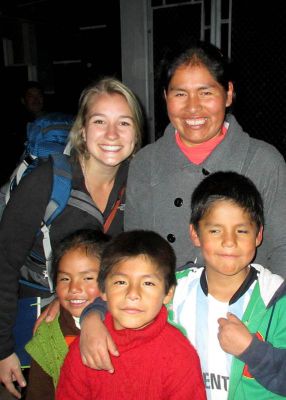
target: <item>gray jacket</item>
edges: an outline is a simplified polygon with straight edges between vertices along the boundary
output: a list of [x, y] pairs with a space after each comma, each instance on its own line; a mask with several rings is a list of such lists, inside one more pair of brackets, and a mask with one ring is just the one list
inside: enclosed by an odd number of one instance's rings
[[245, 133], [232, 115], [227, 115], [229, 126], [225, 139], [218, 145], [207, 159], [198, 166], [188, 160], [178, 147], [175, 140], [175, 131], [173, 126], [169, 124], [163, 136], [154, 143], [146, 146], [136, 154], [130, 165], [127, 187], [125, 217], [125, 230], [138, 229], [146, 229], [155, 230], [172, 244], [176, 253], [178, 268], [189, 262], [196, 262], [200, 266], [202, 262], [199, 248], [194, 248], [189, 235], [190, 207], [190, 200], [193, 190], [204, 177], [210, 173], [220, 170], [230, 170], [247, 175], [254, 182], [261, 193], [264, 201], [265, 223], [263, 243], [258, 249], [255, 261], [286, 278], [286, 165], [282, 156], [275, 147], [263, 141], [252, 138]]

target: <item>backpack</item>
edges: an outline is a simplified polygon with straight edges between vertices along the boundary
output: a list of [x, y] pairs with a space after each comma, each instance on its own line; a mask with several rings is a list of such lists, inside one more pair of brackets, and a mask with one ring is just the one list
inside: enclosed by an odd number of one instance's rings
[[18, 184], [22, 177], [28, 173], [39, 164], [40, 161], [46, 159], [51, 155], [64, 153], [67, 143], [68, 135], [73, 123], [73, 116], [59, 112], [55, 112], [46, 114], [27, 124], [27, 140], [25, 143], [25, 150], [17, 167], [16, 167], [9, 180], [9, 189], [6, 183], [5, 198], [6, 205], [8, 201], [11, 193]]
[[[82, 209], [88, 212], [103, 223], [103, 216], [95, 206], [91, 198], [85, 193], [73, 190], [72, 187], [72, 173], [67, 150], [68, 135], [73, 122], [73, 118], [70, 114], [56, 113], [50, 113], [40, 117], [27, 125], [27, 140], [25, 146], [25, 150], [18, 165], [12, 174], [9, 180], [1, 189], [1, 215], [13, 191], [19, 183], [22, 177], [30, 173], [42, 160], [52, 159], [53, 173], [53, 183], [51, 195], [49, 202], [46, 208], [45, 215], [38, 233], [43, 232], [43, 246], [45, 257], [44, 261], [41, 256], [33, 252], [28, 256], [24, 266], [21, 269], [21, 275], [25, 279], [20, 279], [20, 283], [41, 290], [45, 290], [51, 293], [54, 291], [51, 267], [52, 267], [52, 253], [49, 232], [52, 223], [68, 204]], [[46, 275], [43, 276], [42, 269], [38, 269], [38, 263], [42, 265], [46, 264]], [[49, 288], [46, 287], [46, 277], [48, 278]]]
[[[5, 207], [8, 202], [13, 191], [19, 183], [22, 177], [31, 172], [42, 160], [46, 160], [52, 156], [53, 174], [53, 185], [51, 198], [48, 204], [44, 220], [41, 229], [44, 229], [44, 237], [43, 244], [46, 260], [41, 260], [33, 253], [33, 258], [45, 264], [47, 268], [51, 269], [49, 259], [51, 259], [51, 250], [45, 250], [45, 246], [49, 246], [49, 227], [54, 218], [62, 211], [67, 203], [70, 194], [71, 184], [71, 173], [70, 166], [67, 159], [65, 159], [64, 152], [67, 142], [69, 132], [73, 123], [73, 119], [72, 115], [56, 112], [46, 114], [27, 124], [27, 139], [25, 143], [25, 149], [17, 166], [11, 175], [9, 181], [1, 187], [1, 216]], [[37, 272], [34, 270], [32, 274], [33, 281], [40, 283], [40, 279], [36, 276]], [[48, 278], [50, 291], [52, 291], [53, 287], [50, 282], [52, 280]], [[41, 285], [34, 285], [35, 288], [42, 290]], [[26, 266], [22, 266], [21, 273], [25, 270]], [[51, 212], [52, 204], [55, 212]]]

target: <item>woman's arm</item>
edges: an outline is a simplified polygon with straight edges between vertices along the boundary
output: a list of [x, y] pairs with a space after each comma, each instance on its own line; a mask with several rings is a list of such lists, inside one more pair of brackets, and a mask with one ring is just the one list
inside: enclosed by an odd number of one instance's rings
[[[23, 379], [16, 354], [14, 354], [14, 342], [12, 332], [16, 317], [18, 294], [18, 282], [20, 275], [20, 270], [35, 241], [37, 231], [39, 227], [47, 205], [50, 195], [52, 180], [52, 169], [50, 163], [45, 163], [23, 178], [13, 193], [4, 211], [0, 226], [0, 338], [0, 358], [1, 362], [0, 375], [0, 382], [4, 383], [7, 389], [11, 391], [11, 383], [14, 376], [20, 385]], [[14, 361], [12, 366], [10, 361], [11, 354]]]
[[[280, 222], [285, 220], [286, 216], [286, 166], [285, 161], [281, 155], [274, 149], [273, 154], [263, 153], [258, 157], [253, 160], [253, 172], [249, 173], [249, 177], [257, 184], [257, 188], [261, 193], [263, 198], [265, 221], [262, 244], [258, 247], [255, 262], [265, 266], [271, 266], [271, 271], [280, 275], [286, 279], [286, 225]], [[258, 176], [257, 174], [257, 168], [263, 164]], [[267, 162], [262, 161], [267, 159]]]

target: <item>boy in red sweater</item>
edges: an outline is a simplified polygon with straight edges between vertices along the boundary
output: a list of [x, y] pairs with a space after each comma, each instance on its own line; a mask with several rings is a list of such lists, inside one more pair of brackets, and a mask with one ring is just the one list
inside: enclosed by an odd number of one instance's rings
[[172, 247], [158, 233], [147, 231], [133, 231], [120, 234], [109, 243], [103, 253], [98, 280], [103, 299], [107, 301], [109, 311], [106, 316], [105, 323], [120, 352], [120, 357], [113, 357], [112, 361], [116, 371], [112, 374], [86, 367], [81, 360], [78, 337], [73, 343], [63, 365], [56, 393], [56, 400], [91, 400], [95, 399], [108, 400], [116, 399], [133, 400], [199, 400], [206, 399], [199, 358], [194, 348], [178, 329], [167, 322], [167, 311], [165, 307], [172, 297], [176, 283], [175, 272], [175, 257]]

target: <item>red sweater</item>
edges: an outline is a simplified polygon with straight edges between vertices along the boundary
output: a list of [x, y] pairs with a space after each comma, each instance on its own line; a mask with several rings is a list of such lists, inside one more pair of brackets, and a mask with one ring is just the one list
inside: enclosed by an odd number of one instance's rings
[[180, 331], [167, 322], [167, 312], [164, 305], [153, 323], [140, 330], [125, 329], [119, 330], [114, 330], [111, 314], [106, 315], [105, 323], [115, 342], [120, 353], [120, 357], [111, 357], [115, 371], [113, 375], [105, 371], [98, 371], [87, 367], [82, 364], [79, 347], [79, 338], [77, 338], [71, 346], [61, 371], [60, 379], [56, 393], [56, 400], [116, 400], [205, 400], [206, 396], [199, 359], [196, 351]]

